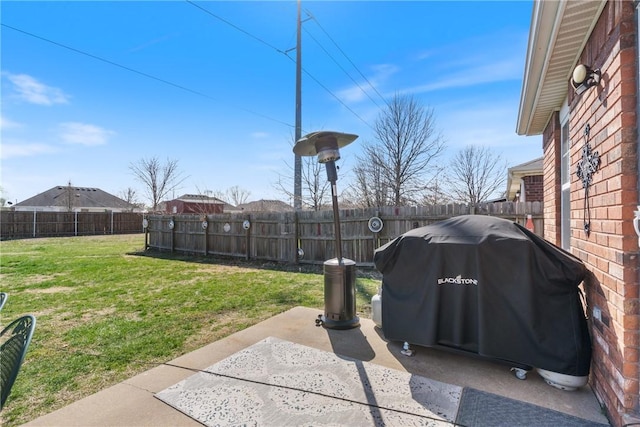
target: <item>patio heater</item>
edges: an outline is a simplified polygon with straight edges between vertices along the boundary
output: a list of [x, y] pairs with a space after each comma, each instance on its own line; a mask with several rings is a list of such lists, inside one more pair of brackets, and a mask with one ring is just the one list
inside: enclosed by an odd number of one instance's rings
[[324, 262], [324, 315], [320, 315], [316, 323], [330, 329], [350, 329], [360, 326], [359, 319], [356, 315], [355, 302], [355, 261], [342, 257], [341, 236], [336, 184], [337, 176], [336, 160], [340, 159], [339, 149], [353, 142], [358, 136], [353, 134], [349, 134], [330, 131], [318, 131], [307, 134], [297, 141], [293, 149], [294, 153], [300, 156], [317, 156], [318, 161], [325, 165], [328, 180], [331, 184], [331, 188], [335, 235], [336, 258], [331, 259]]

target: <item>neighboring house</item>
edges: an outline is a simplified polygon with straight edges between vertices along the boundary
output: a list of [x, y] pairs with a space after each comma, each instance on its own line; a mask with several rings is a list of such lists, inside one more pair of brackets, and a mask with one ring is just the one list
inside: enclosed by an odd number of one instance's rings
[[507, 185], [506, 200], [511, 201], [530, 202], [543, 201], [543, 158], [540, 158], [512, 167], [508, 169]]
[[185, 194], [176, 199], [164, 202], [164, 209], [166, 213], [173, 214], [219, 214], [233, 210], [234, 207], [217, 198], [204, 195]]
[[584, 283], [593, 348], [590, 383], [613, 425], [619, 426], [640, 421], [639, 368], [640, 320], [638, 240], [633, 224], [639, 198], [638, 153], [638, 79], [638, 12], [635, 1], [535, 1], [530, 32], [516, 133], [523, 135], [542, 135], [544, 194], [544, 238], [580, 257], [590, 272]]
[[23, 201], [13, 205], [13, 210], [18, 211], [77, 212], [103, 212], [107, 211], [114, 212], [137, 212], [141, 210], [135, 205], [129, 203], [122, 199], [104, 191], [98, 188], [88, 187], [66, 186], [57, 186]]
[[242, 210], [244, 212], [288, 212], [293, 210], [293, 207], [286, 203], [282, 201], [278, 200], [266, 200], [262, 199], [260, 200], [238, 205], [237, 208]]

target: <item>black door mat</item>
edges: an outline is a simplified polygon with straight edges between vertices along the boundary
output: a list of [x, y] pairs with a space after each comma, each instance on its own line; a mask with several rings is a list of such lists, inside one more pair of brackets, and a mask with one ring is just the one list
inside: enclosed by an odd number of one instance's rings
[[607, 425], [577, 417], [539, 406], [471, 388], [464, 388], [462, 394], [456, 419], [456, 424], [468, 427], [574, 427], [602, 427]]

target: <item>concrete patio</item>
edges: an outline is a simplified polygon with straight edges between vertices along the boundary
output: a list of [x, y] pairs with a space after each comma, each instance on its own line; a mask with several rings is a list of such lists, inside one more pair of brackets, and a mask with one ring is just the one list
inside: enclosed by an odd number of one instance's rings
[[[361, 327], [342, 331], [322, 328], [315, 325], [315, 320], [323, 310], [297, 307], [288, 311], [152, 369], [25, 424], [29, 426], [198, 426], [202, 424], [156, 398], [155, 394], [194, 375], [194, 371], [207, 368], [261, 341], [271, 337], [402, 372], [406, 372], [450, 385], [467, 387], [538, 406], [583, 419], [587, 423], [609, 424], [590, 388], [586, 386], [576, 391], [562, 391], [547, 385], [540, 376], [532, 371], [524, 381], [516, 379], [507, 366], [489, 361], [416, 346], [417, 353], [412, 357], [401, 355], [402, 343], [386, 341], [380, 329], [369, 319], [361, 319]], [[456, 425], [447, 422], [428, 425]]]

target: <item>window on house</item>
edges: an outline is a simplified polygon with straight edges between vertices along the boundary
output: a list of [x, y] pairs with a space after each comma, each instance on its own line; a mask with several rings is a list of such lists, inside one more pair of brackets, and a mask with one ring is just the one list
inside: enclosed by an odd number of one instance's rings
[[569, 129], [568, 117], [562, 124], [561, 131], [561, 217], [561, 247], [566, 250], [569, 250], [570, 246], [570, 152]]

